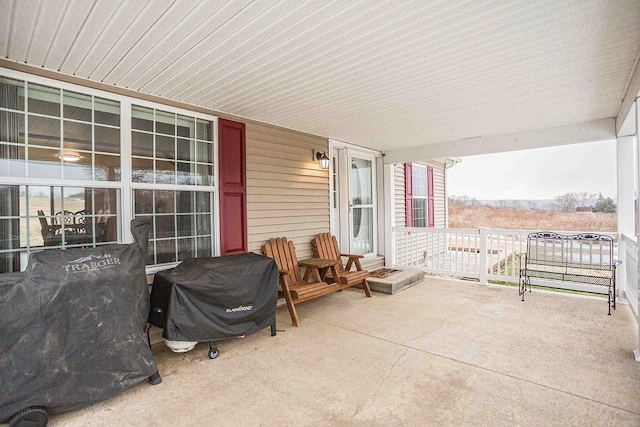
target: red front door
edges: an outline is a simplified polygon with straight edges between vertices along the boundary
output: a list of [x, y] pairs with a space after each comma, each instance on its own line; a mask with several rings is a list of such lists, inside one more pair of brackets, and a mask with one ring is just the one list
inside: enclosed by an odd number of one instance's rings
[[245, 124], [223, 119], [219, 119], [218, 126], [220, 207], [220, 239], [222, 256], [247, 252], [247, 226], [246, 203], [246, 153]]

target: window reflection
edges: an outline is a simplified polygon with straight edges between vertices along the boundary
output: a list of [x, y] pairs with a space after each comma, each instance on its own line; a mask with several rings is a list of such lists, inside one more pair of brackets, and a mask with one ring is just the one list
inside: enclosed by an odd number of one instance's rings
[[0, 273], [20, 271], [23, 258], [22, 254], [34, 248], [56, 248], [93, 247], [98, 245], [118, 242], [118, 193], [117, 189], [48, 186], [6, 186], [0, 186], [0, 196], [6, 203], [0, 204]]
[[213, 127], [212, 122], [159, 110], [133, 105], [132, 110], [132, 161], [133, 167], [132, 182], [186, 185], [213, 186], [214, 181], [213, 166], [214, 152], [211, 131]]
[[134, 190], [134, 208], [136, 218], [150, 218], [153, 222], [153, 230], [150, 246], [152, 254], [149, 260], [150, 265], [184, 260], [189, 257], [211, 257], [213, 236], [210, 193], [206, 192], [155, 190]]

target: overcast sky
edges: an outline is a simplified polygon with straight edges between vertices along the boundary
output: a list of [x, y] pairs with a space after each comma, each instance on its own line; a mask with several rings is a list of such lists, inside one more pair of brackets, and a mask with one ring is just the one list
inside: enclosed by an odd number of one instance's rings
[[616, 141], [612, 140], [599, 142], [576, 144], [547, 148], [466, 157], [458, 164], [448, 170], [448, 196], [463, 196], [483, 200], [524, 199], [534, 200], [547, 199], [569, 192], [580, 192], [601, 193], [606, 197], [616, 198]]

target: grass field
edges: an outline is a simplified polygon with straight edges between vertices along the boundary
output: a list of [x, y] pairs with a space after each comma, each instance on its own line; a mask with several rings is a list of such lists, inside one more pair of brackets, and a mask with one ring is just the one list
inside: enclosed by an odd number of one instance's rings
[[505, 229], [532, 230], [567, 231], [613, 232], [617, 232], [617, 221], [615, 213], [567, 212], [532, 210], [504, 207], [471, 206], [457, 203], [449, 203], [449, 228], [474, 228], [483, 227]]

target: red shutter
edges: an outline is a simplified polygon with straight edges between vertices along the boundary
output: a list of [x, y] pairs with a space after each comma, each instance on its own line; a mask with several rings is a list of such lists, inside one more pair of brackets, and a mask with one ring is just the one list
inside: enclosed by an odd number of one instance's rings
[[405, 213], [406, 221], [405, 225], [408, 227], [413, 227], [413, 207], [412, 184], [412, 163], [405, 163]]
[[428, 227], [434, 228], [435, 225], [434, 204], [434, 192], [433, 171], [433, 167], [427, 167], [427, 172], [428, 194]]
[[223, 119], [219, 119], [218, 123], [219, 183], [220, 234], [221, 256], [247, 252], [248, 247], [247, 240], [246, 185], [246, 153], [245, 124]]

